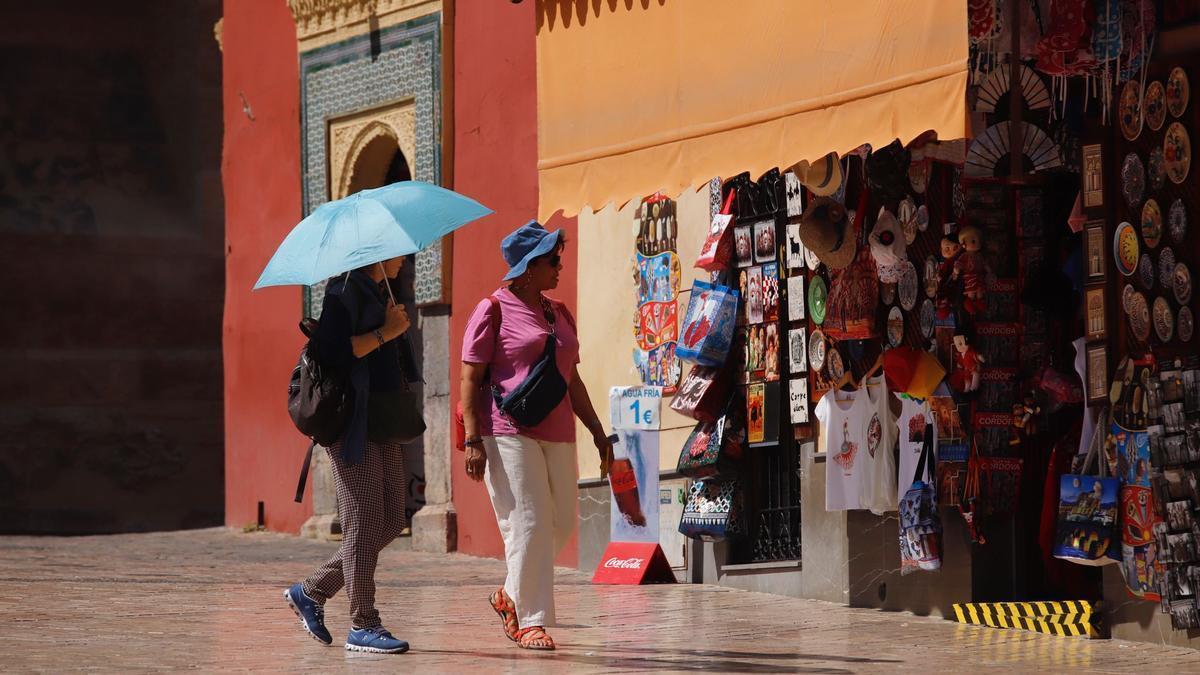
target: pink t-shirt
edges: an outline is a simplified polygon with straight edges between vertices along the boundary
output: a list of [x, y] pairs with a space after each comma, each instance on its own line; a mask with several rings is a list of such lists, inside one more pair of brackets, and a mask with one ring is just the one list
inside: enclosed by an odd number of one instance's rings
[[[468, 321], [464, 336], [462, 358], [463, 362], [490, 365], [491, 382], [499, 387], [503, 395], [511, 391], [523, 381], [542, 355], [550, 328], [541, 309], [534, 311], [505, 287], [493, 294], [500, 304], [502, 322], [498, 341], [492, 330], [491, 302], [486, 298], [477, 305]], [[480, 434], [484, 436], [497, 435], [521, 435], [547, 442], [575, 442], [575, 426], [569, 393], [542, 423], [532, 428], [519, 430], [497, 409], [489, 390], [478, 403], [478, 410], [487, 410], [490, 414], [480, 421]], [[556, 363], [560, 373], [569, 384], [579, 357], [579, 344], [573, 317], [560, 303], [552, 303], [555, 307]]]

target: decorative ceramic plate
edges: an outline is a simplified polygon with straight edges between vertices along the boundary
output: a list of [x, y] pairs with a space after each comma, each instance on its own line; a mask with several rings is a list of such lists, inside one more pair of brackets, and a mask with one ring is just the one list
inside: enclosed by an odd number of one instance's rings
[[826, 315], [827, 288], [824, 279], [818, 275], [811, 278], [809, 285], [808, 302], [809, 315], [811, 319], [815, 324], [820, 325], [824, 322]]
[[819, 372], [823, 369], [826, 358], [826, 343], [824, 335], [820, 330], [815, 330], [809, 335], [808, 352], [810, 366], [814, 372]]
[[1176, 244], [1182, 243], [1186, 235], [1187, 229], [1187, 217], [1184, 205], [1181, 198], [1177, 198], [1172, 203], [1168, 211], [1167, 221], [1168, 225], [1167, 227], [1169, 236], [1172, 242]]
[[911, 261], [905, 261], [898, 284], [898, 292], [900, 304], [903, 309], [910, 312], [915, 306], [917, 298], [919, 282], [917, 272]]
[[1162, 189], [1166, 182], [1166, 168], [1164, 155], [1161, 148], [1155, 147], [1150, 151], [1147, 162], [1147, 167], [1148, 179], [1151, 189], [1156, 191]]
[[925, 161], [920, 161], [911, 163], [908, 170], [908, 175], [910, 184], [914, 192], [918, 194], [923, 194], [926, 192], [929, 173], [929, 162]]
[[1190, 95], [1190, 89], [1187, 75], [1181, 67], [1176, 67], [1170, 72], [1165, 88], [1167, 110], [1177, 119], [1182, 116], [1187, 107]]
[[809, 270], [816, 271], [820, 268], [821, 262], [814, 250], [805, 248], [804, 256], [806, 265]]
[[1174, 333], [1174, 317], [1168, 301], [1162, 296], [1156, 298], [1153, 304], [1153, 321], [1155, 333], [1161, 342], [1166, 343], [1170, 341]]
[[1147, 126], [1152, 130], [1157, 131], [1163, 126], [1166, 116], [1165, 88], [1161, 82], [1155, 81], [1147, 86], [1145, 94], [1145, 118]]
[[932, 338], [934, 332], [935, 320], [935, 307], [932, 300], [926, 299], [922, 304], [919, 315], [920, 328], [922, 335], [926, 338]]
[[1148, 292], [1153, 290], [1156, 274], [1154, 262], [1148, 253], [1144, 253], [1140, 257], [1138, 265], [1137, 274], [1135, 278], [1141, 290]]
[[1194, 318], [1191, 308], [1185, 306], [1179, 310], [1176, 322], [1176, 330], [1178, 338], [1181, 342], [1190, 342], [1194, 333]]
[[1145, 186], [1145, 173], [1142, 161], [1136, 153], [1131, 152], [1126, 157], [1123, 163], [1121, 172], [1122, 182], [1122, 191], [1127, 203], [1131, 209], [1137, 208], [1141, 203], [1144, 196]]
[[1158, 247], [1163, 233], [1163, 226], [1161, 209], [1155, 199], [1151, 198], [1146, 201], [1142, 209], [1141, 218], [1141, 231], [1142, 239], [1147, 248], [1153, 249]]
[[1128, 316], [1131, 330], [1137, 340], [1141, 342], [1148, 340], [1151, 328], [1149, 306], [1144, 295], [1139, 292], [1134, 292], [1129, 301]]
[[1127, 314], [1130, 313], [1131, 303], [1133, 296], [1136, 292], [1134, 288], [1131, 284], [1125, 284], [1122, 293], [1122, 307]]
[[1180, 262], [1176, 264], [1174, 271], [1172, 289], [1176, 300], [1181, 306], [1189, 304], [1192, 294], [1192, 280], [1190, 271], [1186, 264]]
[[836, 348], [831, 348], [827, 350], [826, 363], [826, 370], [829, 377], [836, 381], [844, 375], [845, 371], [844, 363], [840, 354]]
[[915, 219], [916, 217], [916, 206], [911, 197], [906, 196], [898, 205], [896, 215], [897, 221], [901, 224], [901, 228], [904, 233], [906, 244], [911, 245], [915, 240], [917, 231]]
[[1114, 262], [1119, 272], [1125, 276], [1131, 276], [1137, 268], [1139, 253], [1139, 245], [1137, 235], [1130, 223], [1122, 222], [1118, 226], [1115, 232], [1113, 246]]
[[928, 229], [929, 221], [928, 209], [925, 204], [918, 207], [916, 217], [917, 228], [920, 232], [924, 232]]
[[926, 258], [924, 269], [924, 289], [926, 297], [931, 299], [935, 297], [937, 293], [939, 283], [938, 276], [938, 269], [939, 265], [937, 259], [931, 255]]
[[1174, 122], [1169, 126], [1164, 139], [1163, 146], [1165, 163], [1167, 175], [1174, 184], [1182, 184], [1188, 175], [1190, 164], [1191, 152], [1189, 135], [1181, 122]]
[[895, 302], [896, 296], [896, 283], [880, 283], [880, 300], [883, 305], [891, 305]]
[[1128, 140], [1133, 141], [1140, 135], [1143, 123], [1142, 98], [1142, 92], [1140, 82], [1134, 79], [1126, 83], [1121, 93], [1118, 108], [1118, 119], [1123, 136]]
[[1160, 254], [1159, 263], [1159, 281], [1165, 290], [1173, 287], [1173, 278], [1177, 261], [1172, 249], [1165, 246]]
[[888, 343], [893, 347], [899, 346], [903, 340], [904, 334], [904, 317], [899, 307], [892, 307], [888, 314], [887, 325], [887, 335]]

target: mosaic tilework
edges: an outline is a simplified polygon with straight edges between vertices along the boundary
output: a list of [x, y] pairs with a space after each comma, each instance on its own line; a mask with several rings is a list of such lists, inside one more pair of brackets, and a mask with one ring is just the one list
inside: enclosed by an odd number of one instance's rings
[[[408, 158], [413, 167], [413, 179], [437, 184], [441, 179], [440, 14], [436, 13], [381, 30], [378, 36], [378, 52], [373, 58], [370, 37], [365, 35], [304, 53], [300, 55], [302, 151], [303, 180], [302, 191], [305, 216], [329, 198], [326, 149], [326, 123], [328, 119], [409, 97], [415, 100], [415, 130], [416, 156]], [[440, 242], [416, 254], [416, 303], [439, 302], [443, 296], [441, 267], [443, 246]], [[320, 309], [324, 288], [323, 283], [306, 291], [304, 309], [306, 316], [313, 316]]]

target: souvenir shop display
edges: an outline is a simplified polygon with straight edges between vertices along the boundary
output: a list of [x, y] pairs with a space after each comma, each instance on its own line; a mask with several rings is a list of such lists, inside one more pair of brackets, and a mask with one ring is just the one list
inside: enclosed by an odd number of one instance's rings
[[1147, 170], [1149, 185], [1152, 191], [1157, 191], [1162, 190], [1166, 183], [1167, 177], [1165, 156], [1162, 148], [1156, 147], [1150, 150], [1147, 162]]
[[800, 227], [798, 223], [791, 223], [787, 227], [786, 236], [785, 261], [788, 269], [793, 270], [802, 270], [807, 267], [805, 249], [800, 237]]
[[1157, 248], [1163, 235], [1163, 223], [1161, 211], [1156, 200], [1152, 198], [1146, 200], [1143, 206], [1141, 214], [1141, 231], [1142, 239], [1148, 249]]
[[1158, 279], [1163, 288], [1168, 290], [1172, 288], [1174, 284], [1174, 276], [1176, 269], [1177, 261], [1173, 249], [1169, 247], [1164, 247], [1159, 256]]
[[744, 530], [741, 512], [741, 503], [740, 480], [696, 480], [691, 486], [678, 529], [680, 533], [690, 538], [713, 542], [721, 541], [739, 534]]
[[632, 353], [634, 365], [643, 385], [663, 387], [665, 395], [672, 395], [679, 383], [682, 368], [675, 354], [679, 328], [677, 299], [682, 276], [680, 259], [676, 253], [677, 226], [674, 201], [659, 194], [643, 199], [637, 210], [634, 276], [637, 306], [634, 329], [636, 348]]
[[789, 408], [790, 420], [792, 424], [807, 424], [809, 421], [809, 409], [808, 382], [807, 378], [799, 378], [790, 380], [789, 387]]
[[1173, 122], [1168, 128], [1163, 140], [1163, 151], [1167, 176], [1171, 182], [1177, 185], [1182, 184], [1189, 173], [1191, 157], [1190, 137], [1184, 125], [1179, 122]]
[[983, 247], [982, 234], [978, 228], [967, 226], [958, 233], [958, 240], [961, 250], [956, 256], [953, 265], [952, 279], [961, 283], [964, 300], [963, 304], [964, 310], [973, 315], [978, 313], [984, 309], [985, 281], [988, 272], [987, 265], [981, 252]]
[[1187, 217], [1184, 205], [1182, 199], [1176, 198], [1171, 204], [1168, 211], [1167, 222], [1168, 233], [1171, 241], [1175, 244], [1179, 244], [1183, 242], [1187, 232]]
[[809, 280], [808, 297], [808, 312], [813, 324], [822, 325], [826, 317], [826, 306], [827, 294], [826, 285], [823, 278], [819, 276], [814, 276]]
[[[1098, 429], [1080, 472], [1076, 474], [1064, 474], [1060, 480], [1058, 518], [1053, 552], [1055, 556], [1078, 564], [1095, 566], [1119, 563], [1121, 558], [1117, 517], [1120, 480], [1110, 475], [1106, 453], [1102, 450], [1104, 434], [1102, 429]], [[1094, 463], [1099, 467], [1097, 474], [1088, 473]]]
[[1145, 93], [1145, 122], [1152, 131], [1157, 131], [1161, 129], [1166, 119], [1167, 111], [1165, 88], [1162, 82], [1156, 80], [1147, 85]]
[[1181, 118], [1187, 107], [1190, 97], [1190, 89], [1188, 77], [1182, 67], [1175, 67], [1170, 72], [1165, 89], [1167, 109], [1174, 118]]
[[827, 343], [823, 332], [815, 329], [809, 337], [808, 346], [808, 354], [810, 367], [813, 372], [820, 372], [824, 370], [827, 356]]
[[788, 330], [788, 356], [789, 372], [792, 374], [801, 374], [807, 372], [808, 368], [808, 348], [806, 338], [806, 330], [803, 326], [798, 328], [793, 328]]
[[[942, 567], [942, 523], [938, 512], [937, 489], [935, 482], [935, 459], [933, 449], [936, 434], [930, 424], [921, 429], [919, 458], [909, 487], [899, 499], [899, 538], [902, 576], [918, 571], [936, 571]], [[902, 463], [900, 476], [908, 476]]]
[[1140, 83], [1136, 81], [1129, 81], [1122, 87], [1118, 111], [1118, 118], [1121, 131], [1126, 140], [1135, 140], [1141, 133], [1144, 119], [1142, 101], [1142, 92]]
[[1131, 224], [1127, 222], [1123, 222], [1118, 225], [1114, 235], [1113, 244], [1113, 258], [1117, 269], [1124, 277], [1133, 275], [1138, 265], [1140, 249], [1137, 234]]
[[730, 266], [734, 251], [733, 230], [732, 224], [733, 216], [731, 211], [736, 191], [731, 189], [720, 213], [712, 217], [711, 224], [708, 234], [695, 263], [695, 267], [709, 271], [716, 272], [726, 269]]
[[1122, 192], [1128, 206], [1132, 209], [1137, 208], [1141, 203], [1144, 196], [1146, 179], [1144, 166], [1141, 159], [1135, 152], [1131, 152], [1125, 157], [1121, 170]]
[[723, 414], [714, 421], [703, 421], [698, 423], [683, 446], [677, 464], [677, 471], [682, 475], [695, 479], [736, 477], [746, 441], [745, 408], [740, 399], [735, 396], [727, 404]]
[[727, 368], [704, 366], [693, 366], [679, 388], [671, 403], [671, 409], [683, 415], [700, 421], [715, 422], [727, 403], [733, 383], [731, 372]]

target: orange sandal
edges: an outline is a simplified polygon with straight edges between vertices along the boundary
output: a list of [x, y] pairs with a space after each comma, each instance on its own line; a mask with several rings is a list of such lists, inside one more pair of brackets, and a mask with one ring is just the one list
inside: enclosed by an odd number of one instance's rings
[[519, 647], [532, 650], [543, 650], [548, 651], [557, 649], [555, 643], [545, 631], [542, 626], [533, 626], [518, 630], [516, 636], [516, 640]]
[[502, 621], [505, 635], [511, 640], [516, 641], [518, 630], [518, 618], [515, 611], [515, 605], [506, 593], [502, 588], [492, 593], [489, 597], [489, 602], [494, 611], [499, 615]]

